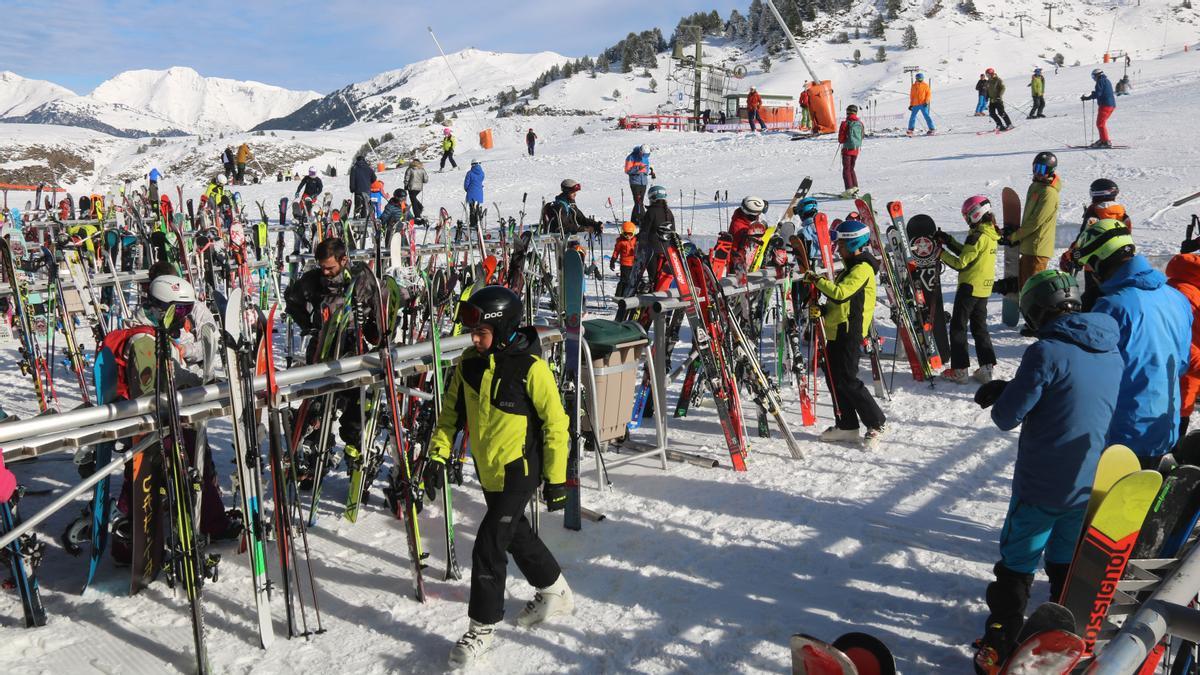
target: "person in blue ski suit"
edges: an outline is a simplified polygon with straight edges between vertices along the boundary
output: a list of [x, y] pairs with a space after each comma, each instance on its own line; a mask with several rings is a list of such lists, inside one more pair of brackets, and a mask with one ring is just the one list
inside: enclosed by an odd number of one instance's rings
[[641, 216], [645, 213], [644, 197], [648, 188], [649, 180], [657, 177], [650, 163], [650, 148], [645, 145], [639, 145], [626, 157], [624, 170], [628, 177], [633, 201], [633, 207], [631, 220], [636, 223], [640, 223]]
[[466, 196], [471, 227], [474, 229], [481, 222], [484, 199], [484, 191], [483, 193], [485, 175], [479, 160], [472, 160], [470, 168], [466, 174], [463, 186]]
[[1050, 599], [1057, 600], [1064, 586], [1082, 526], [1099, 457], [1106, 445], [1105, 432], [1114, 413], [1124, 364], [1118, 346], [1120, 334], [1116, 320], [1104, 313], [1079, 313], [1081, 295], [1074, 277], [1055, 269], [1036, 273], [1021, 291], [1021, 309], [1029, 325], [1037, 331], [1037, 341], [1026, 350], [1012, 381], [995, 380], [980, 387], [974, 399], [982, 407], [992, 406], [991, 418], [999, 428], [1007, 431], [1021, 425], [1008, 512], [1000, 534], [1000, 559], [993, 568], [995, 579], [987, 588], [988, 617], [976, 657], [977, 665], [986, 666], [991, 658], [1003, 660], [1016, 645], [1037, 566], [1042, 559], [1050, 582]]

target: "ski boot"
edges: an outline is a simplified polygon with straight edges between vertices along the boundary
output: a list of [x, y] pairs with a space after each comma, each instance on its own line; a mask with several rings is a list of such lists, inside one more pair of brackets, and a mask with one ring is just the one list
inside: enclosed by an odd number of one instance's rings
[[572, 615], [574, 608], [574, 600], [573, 593], [561, 573], [554, 583], [547, 587], [538, 589], [533, 600], [529, 601], [516, 618], [517, 624], [523, 627], [529, 627], [558, 616]]
[[821, 434], [819, 438], [823, 442], [858, 442], [860, 438], [858, 429], [849, 430], [847, 429], [841, 429], [835, 426], [827, 427]]
[[971, 377], [981, 384], [986, 384], [993, 380], [993, 365], [989, 364], [985, 365], [982, 365], [972, 373]]
[[882, 424], [879, 428], [868, 428], [862, 439], [863, 448], [870, 450], [874, 450], [878, 448], [882, 436], [886, 429]]
[[496, 624], [483, 624], [471, 619], [468, 631], [457, 642], [451, 650], [449, 657], [449, 666], [453, 669], [467, 669], [474, 665], [492, 646]]
[[967, 384], [969, 381], [969, 375], [967, 369], [961, 369], [947, 368], [939, 375], [944, 380], [958, 384]]
[[1010, 636], [1011, 632], [1003, 624], [993, 623], [988, 625], [983, 636], [975, 641], [972, 646], [975, 647], [974, 664], [975, 672], [979, 675], [996, 675], [999, 671], [1015, 647], [1015, 641]]

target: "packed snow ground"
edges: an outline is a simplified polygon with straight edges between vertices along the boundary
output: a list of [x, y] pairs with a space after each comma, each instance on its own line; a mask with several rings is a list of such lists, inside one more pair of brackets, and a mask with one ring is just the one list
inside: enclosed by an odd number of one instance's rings
[[[543, 534], [578, 596], [576, 615], [533, 630], [516, 629], [511, 618], [533, 592], [510, 565], [508, 620], [480, 672], [781, 672], [789, 668], [787, 637], [801, 631], [829, 639], [852, 630], [865, 630], [887, 641], [905, 673], [968, 670], [969, 644], [982, 630], [983, 599], [1007, 502], [1017, 434], [1000, 432], [970, 399], [975, 387], [913, 383], [902, 360], [897, 366], [886, 441], [878, 452], [817, 442], [815, 434], [832, 420], [823, 391], [817, 427], [801, 428], [798, 412], [789, 413], [807, 457], [792, 461], [782, 441], [752, 439], [748, 473], [730, 472], [711, 404], [669, 424], [672, 447], [722, 459], [722, 469], [672, 463], [665, 472], [651, 462], [612, 470], [612, 491], [585, 490], [584, 503], [608, 516], [576, 533], [560, 528], [558, 515], [543, 517]], [[1027, 122], [1016, 113], [1021, 87], [1009, 79], [1009, 102], [1017, 129], [1003, 136], [974, 135], [991, 123], [975, 117], [968, 89], [937, 104], [941, 137], [868, 139], [859, 164], [860, 181], [878, 202], [902, 199], [909, 214], [928, 212], [947, 230], [962, 231], [958, 207], [972, 193], [997, 197], [1005, 185], [1024, 193], [1033, 154], [1046, 148], [1058, 152], [1063, 185], [1059, 242], [1075, 233], [1090, 181], [1105, 175], [1119, 182], [1142, 250], [1159, 256], [1176, 250], [1192, 208], [1163, 210], [1171, 200], [1200, 189], [1200, 160], [1191, 149], [1195, 137], [1184, 113], [1199, 104], [1197, 55], [1182, 54], [1143, 64], [1134, 97], [1122, 97], [1109, 129], [1132, 150], [1072, 151], [1064, 147], [1084, 140], [1078, 93], [1090, 91], [1089, 66], [1063, 69], [1054, 81], [1046, 114], [1066, 116]], [[440, 582], [444, 551], [438, 507], [426, 508], [421, 523], [429, 558], [426, 605], [413, 602], [403, 529], [373, 500], [356, 525], [333, 515], [345, 492], [345, 474], [337, 471], [325, 491], [324, 514], [310, 534], [325, 633], [307, 642], [279, 640], [268, 652], [259, 651], [244, 558], [226, 546], [220, 580], [203, 590], [211, 659], [217, 672], [437, 672], [466, 624], [467, 581]], [[619, 209], [624, 154], [638, 143], [652, 143], [659, 182], [669, 187], [681, 231], [717, 232], [724, 206], [710, 199], [717, 189], [735, 202], [749, 192], [783, 203], [804, 175], [813, 175], [816, 191], [841, 190], [835, 144], [830, 138], [792, 142], [784, 134], [690, 134], [614, 131], [593, 120], [582, 135], [572, 135], [577, 119], [496, 120], [497, 149], [459, 152], [460, 165], [475, 156], [485, 160], [487, 201], [506, 215], [517, 213], [525, 191], [531, 215], [566, 176], [582, 182], [581, 208], [607, 218], [609, 197]], [[52, 541], [75, 513], [67, 509], [40, 528], [51, 544], [39, 576], [51, 623], [37, 630], [22, 629], [16, 595], [0, 594], [0, 671], [7, 673], [192, 671], [194, 664], [186, 601], [159, 583], [132, 599], [127, 594], [129, 570], [103, 563], [95, 590], [80, 597], [87, 557], [71, 558]], [[77, 480], [68, 456], [54, 456], [11, 467], [30, 486], [63, 489]], [[466, 571], [482, 502], [474, 479], [455, 495], [459, 555]], [[27, 380], [16, 371], [14, 346], [3, 351], [0, 393], [6, 410], [25, 416], [35, 411]], [[990, 312], [1001, 377], [1011, 377], [1027, 341], [1000, 324], [998, 299]], [[424, 201], [460, 212], [462, 170], [433, 175]], [[228, 505], [232, 505], [228, 427], [211, 424]], [[275, 203], [295, 187], [271, 183], [242, 188], [243, 199]], [[531, 123], [542, 135], [537, 158], [526, 158], [520, 136]], [[30, 514], [53, 497], [35, 495], [22, 506]], [[339, 203], [347, 188], [342, 177], [328, 181]], [[1032, 603], [1044, 600], [1048, 585], [1039, 576]], [[275, 600], [276, 632], [285, 631], [282, 606]], [[400, 171], [383, 174], [389, 189], [400, 183]], [[187, 181], [184, 196], [198, 197], [199, 185]], [[839, 218], [847, 205], [832, 203], [828, 211]], [[795, 388], [788, 386], [784, 401], [795, 407]], [[954, 277], [944, 278], [950, 308]], [[586, 484], [596, 485], [588, 455]], [[60, 370], [60, 391], [72, 388]]]

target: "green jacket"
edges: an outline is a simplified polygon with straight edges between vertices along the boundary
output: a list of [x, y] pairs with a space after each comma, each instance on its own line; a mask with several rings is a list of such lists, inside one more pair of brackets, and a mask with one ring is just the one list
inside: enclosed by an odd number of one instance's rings
[[861, 253], [846, 261], [845, 267], [833, 281], [823, 278], [816, 279], [815, 287], [831, 300], [824, 305], [823, 314], [827, 339], [836, 339], [845, 335], [854, 335], [860, 338], [867, 336], [873, 318], [877, 292], [876, 276], [878, 263], [869, 253]]
[[1031, 88], [1031, 94], [1034, 96], [1043, 96], [1045, 91], [1045, 81], [1043, 76], [1033, 75], [1029, 85]]
[[1005, 91], [1005, 86], [1002, 79], [998, 76], [994, 76], [988, 80], [986, 92], [989, 100], [990, 101], [1002, 102]]
[[959, 272], [959, 286], [969, 286], [972, 298], [986, 298], [990, 296], [995, 277], [996, 256], [999, 233], [991, 222], [985, 221], [973, 226], [963, 245], [952, 239], [946, 244], [940, 255], [940, 259], [946, 264]]
[[1051, 258], [1055, 248], [1055, 235], [1059, 204], [1060, 178], [1056, 175], [1050, 183], [1034, 180], [1028, 189], [1020, 228], [1008, 238], [1015, 244], [1019, 243], [1021, 255]]
[[483, 356], [471, 347], [461, 357], [447, 388], [442, 409], [430, 442], [430, 452], [444, 460], [449, 457], [454, 437], [461, 428], [469, 429], [471, 452], [482, 487], [489, 492], [504, 491], [506, 467], [517, 462], [513, 469], [529, 474], [531, 457], [541, 455], [542, 477], [550, 483], [565, 483], [568, 452], [568, 421], [556, 380], [546, 361], [536, 354], [538, 343], [536, 335], [524, 329], [514, 343], [503, 353]]

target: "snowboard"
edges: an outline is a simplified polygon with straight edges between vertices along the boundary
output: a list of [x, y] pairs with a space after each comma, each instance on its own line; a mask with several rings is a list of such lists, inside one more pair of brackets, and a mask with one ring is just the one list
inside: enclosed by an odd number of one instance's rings
[[1090, 655], [1101, 631], [1118, 583], [1122, 576], [1145, 517], [1162, 484], [1162, 475], [1156, 471], [1140, 470], [1117, 480], [1102, 498], [1084, 532], [1069, 571], [1061, 602], [1074, 615], [1077, 634], [1084, 638], [1086, 655]]
[[999, 670], [999, 674], [1067, 672], [1083, 655], [1083, 640], [1074, 634], [1075, 622], [1072, 612], [1062, 605], [1052, 602], [1048, 602], [1039, 606], [1026, 620], [1018, 636], [1017, 647]]
[[935, 224], [918, 219], [914, 225], [913, 219], [907, 219], [905, 227], [913, 267], [910, 272], [913, 282], [914, 292], [918, 294], [925, 311], [924, 319], [928, 324], [933, 335], [939, 354], [949, 355], [949, 343], [940, 277], [943, 267], [939, 258], [941, 247], [933, 236], [937, 229]]
[[[1019, 245], [1010, 244], [1003, 247], [1003, 273], [1006, 290], [1003, 296], [1002, 313], [1002, 321], [1006, 326], [1016, 327], [1020, 320], [1019, 297], [1020, 290], [1018, 286], [1020, 273], [1019, 252]], [[1002, 230], [1012, 233], [1021, 226], [1022, 211], [1020, 197], [1012, 188], [1005, 187], [1002, 192]]]
[[797, 634], [791, 637], [790, 642], [792, 658], [792, 675], [857, 675], [859, 671], [848, 656], [832, 645], [809, 635]]
[[832, 642], [832, 646], [842, 652], [855, 666], [860, 675], [896, 675], [897, 671], [894, 657], [889, 648], [879, 639], [871, 635], [860, 632], [850, 632], [838, 637]]

